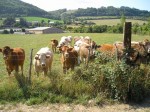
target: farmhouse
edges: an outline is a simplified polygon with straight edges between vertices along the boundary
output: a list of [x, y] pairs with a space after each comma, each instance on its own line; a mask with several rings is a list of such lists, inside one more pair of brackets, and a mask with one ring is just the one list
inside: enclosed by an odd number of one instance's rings
[[43, 34], [56, 33], [63, 33], [65, 32], [61, 29], [52, 27], [35, 27], [37, 28], [29, 29], [28, 28], [27, 32], [35, 34]]

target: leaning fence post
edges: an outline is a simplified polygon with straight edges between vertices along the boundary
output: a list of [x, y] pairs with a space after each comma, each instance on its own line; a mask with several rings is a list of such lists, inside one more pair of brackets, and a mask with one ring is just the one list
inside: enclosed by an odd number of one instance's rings
[[31, 76], [32, 64], [32, 57], [33, 49], [31, 49], [30, 58], [30, 62], [29, 71], [29, 75], [28, 80], [30, 84], [31, 82]]

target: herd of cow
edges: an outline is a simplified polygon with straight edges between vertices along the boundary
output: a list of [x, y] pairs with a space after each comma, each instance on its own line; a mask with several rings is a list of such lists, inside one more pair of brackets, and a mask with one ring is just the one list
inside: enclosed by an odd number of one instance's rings
[[[120, 61], [123, 57], [127, 57], [126, 58], [131, 65], [139, 65], [142, 63], [149, 63], [150, 59], [150, 42], [147, 38], [143, 41], [139, 42], [131, 42], [131, 47], [132, 51], [128, 52], [124, 52], [125, 49], [123, 45], [123, 42], [116, 42], [113, 44], [107, 44], [97, 45], [95, 41], [92, 40], [89, 36], [83, 37], [82, 36], [78, 37], [67, 36], [63, 36], [59, 42], [58, 41], [57, 39], [52, 39], [50, 43], [51, 47], [52, 48], [46, 47], [44, 47], [39, 50], [35, 55], [33, 61], [34, 71], [38, 74], [42, 72], [46, 75], [47, 73], [51, 71], [51, 67], [52, 67], [54, 53], [58, 52], [61, 53], [61, 60], [64, 74], [69, 69], [74, 70], [74, 67], [82, 62], [84, 62], [88, 67], [88, 62], [96, 57], [95, 52], [96, 51], [100, 51], [98, 52], [103, 53], [111, 57], [116, 56], [118, 61]], [[5, 59], [6, 69], [9, 76], [14, 69], [18, 74], [19, 69], [19, 65], [21, 68], [21, 72], [23, 76], [23, 67], [25, 59], [25, 50], [21, 48], [11, 48], [8, 46], [4, 46], [6, 47], [0, 48], [0, 52], [2, 52], [3, 56], [4, 61]]]

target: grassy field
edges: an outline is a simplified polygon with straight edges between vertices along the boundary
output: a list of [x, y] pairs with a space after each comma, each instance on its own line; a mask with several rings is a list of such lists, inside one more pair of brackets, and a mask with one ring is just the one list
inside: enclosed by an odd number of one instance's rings
[[[120, 19], [104, 19], [100, 20], [88, 20], [88, 22], [92, 22], [96, 24], [97, 25], [106, 25], [110, 26], [117, 25], [119, 22], [120, 24]], [[137, 23], [140, 25], [143, 25], [143, 23], [147, 23], [147, 21], [137, 20], [130, 19], [126, 19], [126, 22], [132, 22], [132, 24]]]
[[[33, 49], [33, 54], [34, 54], [42, 47], [50, 46], [50, 40], [53, 38], [55, 38], [59, 40], [63, 36], [68, 36], [70, 35], [74, 37], [75, 36], [88, 36], [92, 37], [93, 40], [97, 42], [97, 44], [110, 43], [114, 43], [116, 41], [122, 41], [123, 39], [123, 35], [121, 34], [97, 34], [99, 33], [91, 34], [92, 33], [85, 34], [87, 33], [79, 34], [80, 33], [76, 34], [75, 33], [69, 34], [64, 33], [62, 34], [50, 34], [32, 35], [0, 35], [0, 40], [1, 38], [0, 44], [0, 48], [1, 48], [7, 45], [11, 47], [21, 47], [25, 49], [26, 53], [25, 69], [28, 74], [27, 70], [28, 70], [30, 54], [31, 49]], [[150, 39], [150, 37], [149, 36], [145, 36], [133, 35], [132, 38], [132, 40], [139, 41], [141, 41], [146, 38]], [[6, 71], [3, 66], [0, 66], [0, 73], [1, 77], [8, 77]], [[55, 60], [53, 64], [55, 69], [56, 64], [57, 65], [60, 66], [59, 55], [57, 54], [55, 54], [54, 57], [56, 61]], [[2, 55], [0, 55], [1, 61], [0, 59], [1, 64], [5, 65], [4, 64], [4, 62], [2, 58]], [[60, 69], [59, 69], [60, 71], [62, 70]]]
[[52, 23], [52, 20], [54, 22], [58, 21], [59, 22], [63, 22], [60, 20], [55, 20], [46, 18], [38, 17], [22, 17], [27, 20], [26, 21], [32, 22], [33, 21], [37, 21], [41, 22], [43, 20], [46, 22], [48, 22], [49, 19]]
[[[109, 43], [113, 43], [116, 41], [122, 41], [123, 39], [123, 35], [121, 34], [102, 34], [94, 33], [96, 34], [86, 33], [81, 34], [71, 33], [64, 33], [62, 34], [47, 34], [33, 35], [35, 34], [27, 35], [0, 35], [0, 48], [1, 48], [7, 45], [11, 47], [21, 47], [25, 49], [26, 55], [25, 63], [24, 68], [24, 76], [26, 77], [20, 77], [20, 80], [17, 75], [16, 77], [15, 75], [8, 76], [6, 71], [4, 61], [2, 57], [2, 54], [0, 54], [0, 78], [1, 76], [0, 83], [0, 99], [3, 101], [21, 101], [25, 102], [30, 105], [32, 104], [36, 104], [41, 103], [45, 101], [53, 103], [59, 103], [57, 102], [65, 103], [74, 102], [71, 100], [76, 99], [75, 103], [79, 103], [83, 104], [88, 101], [86, 100], [91, 98], [91, 96], [87, 96], [86, 93], [91, 94], [93, 93], [92, 89], [91, 91], [92, 85], [87, 82], [82, 80], [78, 80], [80, 77], [76, 76], [77, 80], [71, 81], [74, 79], [70, 79], [72, 75], [70, 74], [66, 74], [65, 76], [62, 72], [62, 69], [60, 61], [60, 54], [56, 53], [55, 55], [54, 53], [54, 59], [52, 69], [52, 73], [45, 77], [44, 77], [41, 73], [39, 77], [37, 77], [32, 68], [31, 85], [32, 86], [28, 87], [22, 82], [25, 82], [28, 75], [29, 74], [30, 56], [31, 49], [33, 49], [33, 55], [42, 47], [50, 46], [50, 40], [53, 38], [60, 40], [61, 36], [68, 36], [70, 35], [74, 37], [75, 36], [89, 36], [95, 41], [99, 44]], [[141, 41], [146, 38], [150, 40], [150, 36], [145, 36], [133, 35], [131, 40], [137, 41]], [[98, 101], [104, 101], [104, 99], [100, 97], [98, 97]], [[73, 98], [76, 97], [78, 98]]]

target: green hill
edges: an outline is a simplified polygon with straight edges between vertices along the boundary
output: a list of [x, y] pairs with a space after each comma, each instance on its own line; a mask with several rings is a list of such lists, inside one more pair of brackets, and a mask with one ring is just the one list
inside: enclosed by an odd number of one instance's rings
[[20, 0], [0, 0], [0, 17], [4, 17], [13, 16], [17, 17], [24, 16], [33, 16], [46, 17], [48, 14], [49, 13], [37, 7], [27, 3], [23, 2]]

